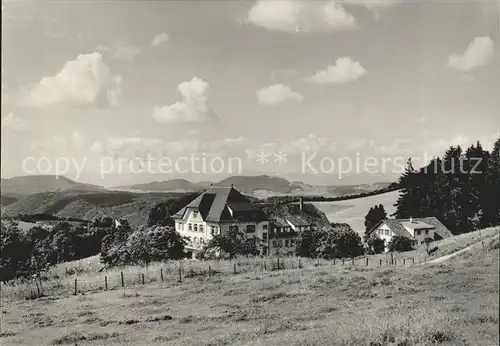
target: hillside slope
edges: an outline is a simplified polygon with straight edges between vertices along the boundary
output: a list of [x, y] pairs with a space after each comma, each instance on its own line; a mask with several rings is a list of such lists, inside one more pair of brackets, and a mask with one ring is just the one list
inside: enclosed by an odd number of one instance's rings
[[146, 223], [151, 208], [161, 202], [184, 195], [183, 193], [137, 193], [113, 191], [108, 191], [101, 193], [80, 193], [73, 191], [65, 192], [49, 192], [34, 194], [21, 199], [20, 200], [5, 207], [3, 211], [6, 215], [14, 216], [21, 214], [50, 214], [62, 217], [68, 217], [91, 220], [97, 217], [104, 216], [108, 216], [127, 219], [132, 226], [137, 226]]
[[325, 213], [330, 222], [343, 223], [348, 223], [361, 236], [363, 236], [365, 231], [364, 219], [370, 208], [376, 205], [382, 204], [386, 212], [389, 217], [396, 211], [395, 204], [399, 195], [399, 191], [394, 191], [386, 193], [362, 198], [360, 198], [350, 200], [330, 202], [312, 202], [316, 207]]

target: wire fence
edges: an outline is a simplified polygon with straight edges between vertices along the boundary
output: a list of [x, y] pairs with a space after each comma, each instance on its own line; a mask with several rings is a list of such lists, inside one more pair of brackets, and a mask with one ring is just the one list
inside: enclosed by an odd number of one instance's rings
[[132, 267], [116, 268], [102, 272], [82, 273], [73, 275], [53, 276], [47, 275], [23, 281], [15, 281], [3, 284], [1, 288], [2, 299], [34, 299], [58, 296], [83, 295], [113, 290], [135, 288], [150, 284], [157, 283], [163, 287], [174, 286], [198, 277], [224, 276], [241, 274], [290, 270], [310, 269], [318, 267], [324, 267], [333, 272], [337, 270], [369, 268], [412, 266], [427, 262], [427, 256], [416, 256], [408, 257], [391, 255], [366, 256], [353, 258], [344, 258], [327, 260], [296, 257], [256, 258], [238, 258], [234, 260], [213, 260], [205, 261], [193, 260], [171, 261], [164, 263], [154, 263], [147, 267]]

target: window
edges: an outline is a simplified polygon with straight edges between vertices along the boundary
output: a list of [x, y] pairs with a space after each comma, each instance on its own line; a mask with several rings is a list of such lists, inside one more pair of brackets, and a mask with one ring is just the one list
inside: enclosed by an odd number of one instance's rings
[[193, 224], [191, 223], [189, 223], [189, 231], [192, 231], [193, 227]]
[[288, 247], [289, 247], [289, 240], [285, 240], [285, 246]]
[[247, 225], [246, 228], [246, 232], [249, 233], [254, 233], [256, 228], [255, 225]]
[[268, 254], [268, 248], [267, 247], [263, 247], [262, 250], [262, 255], [265, 256]]
[[198, 212], [197, 211], [193, 211], [193, 217], [196, 218], [198, 217]]
[[418, 236], [420, 235], [420, 230], [415, 230], [415, 235]]
[[290, 246], [295, 246], [295, 240], [293, 239], [291, 240], [290, 241]]
[[200, 242], [201, 244], [205, 244], [205, 239], [204, 238], [200, 238]]
[[274, 239], [272, 242], [273, 247], [276, 247], [277, 245], [276, 241]]
[[239, 229], [237, 225], [232, 225], [230, 226], [229, 227], [229, 231], [239, 232], [238, 231]]
[[198, 244], [198, 238], [196, 237], [194, 237], [194, 244]]
[[202, 225], [199, 226], [200, 232], [204, 232], [204, 226]]
[[268, 228], [268, 224], [264, 224], [263, 227], [264, 230], [267, 230]]
[[210, 226], [210, 232], [213, 237], [215, 233], [215, 230], [213, 226]]
[[389, 230], [385, 230], [385, 235], [389, 235]]
[[426, 236], [427, 235], [429, 234], [429, 230], [427, 228], [425, 231]]
[[268, 234], [267, 233], [263, 233], [262, 236], [262, 240], [265, 242], [267, 242], [267, 238]]
[[194, 224], [194, 231], [197, 232], [198, 230], [198, 225], [196, 224]]

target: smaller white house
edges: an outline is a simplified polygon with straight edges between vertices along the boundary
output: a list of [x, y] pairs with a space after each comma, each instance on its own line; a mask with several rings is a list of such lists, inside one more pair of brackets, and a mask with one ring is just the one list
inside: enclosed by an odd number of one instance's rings
[[378, 222], [367, 234], [376, 236], [385, 241], [387, 251], [387, 246], [394, 236], [402, 236], [411, 239], [415, 245], [420, 245], [425, 244], [425, 239], [429, 238], [433, 240], [438, 240], [450, 237], [453, 235], [436, 217], [427, 217], [423, 218], [395, 219], [385, 219]]

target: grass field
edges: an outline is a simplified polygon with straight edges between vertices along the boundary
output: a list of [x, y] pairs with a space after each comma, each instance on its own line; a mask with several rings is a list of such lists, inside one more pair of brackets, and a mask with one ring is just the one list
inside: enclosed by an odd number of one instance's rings
[[[477, 249], [440, 265], [425, 265], [382, 267], [370, 266], [309, 265], [304, 268], [266, 272], [255, 270], [236, 275], [218, 274], [193, 277], [180, 283], [174, 280], [148, 283], [130, 288], [115, 287], [104, 292], [74, 296], [69, 295], [51, 296], [34, 300], [3, 300], [1, 338], [2, 345], [280, 345], [400, 345], [498, 345], [499, 251], [497, 242], [485, 241], [488, 251]], [[473, 238], [464, 237], [453, 246], [464, 245]]]
[[395, 212], [394, 204], [395, 204], [399, 195], [399, 191], [390, 192], [373, 196], [342, 201], [328, 202], [314, 202], [313, 204], [324, 213], [330, 222], [343, 223], [347, 223], [357, 232], [362, 236], [365, 232], [364, 219], [370, 208], [376, 205], [382, 204], [388, 216]]

